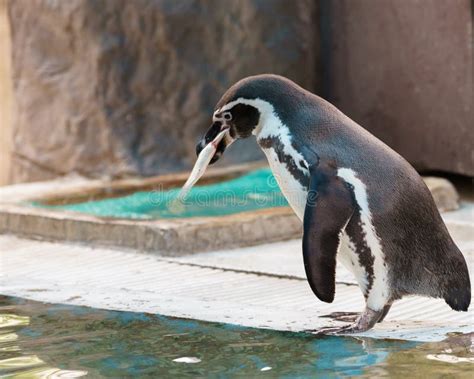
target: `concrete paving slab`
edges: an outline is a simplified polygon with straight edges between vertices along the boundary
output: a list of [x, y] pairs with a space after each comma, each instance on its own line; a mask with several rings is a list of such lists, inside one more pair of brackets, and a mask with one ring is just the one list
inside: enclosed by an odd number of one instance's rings
[[[168, 259], [169, 262], [176, 262], [196, 265], [197, 266], [219, 268], [230, 270], [273, 275], [279, 277], [283, 277], [297, 279], [306, 280], [301, 249], [301, 239], [261, 245], [248, 248], [243, 248], [231, 250], [223, 250], [207, 253], [203, 253]], [[336, 280], [338, 283], [357, 284], [352, 274], [338, 263], [336, 273]]]
[[[56, 243], [32, 241], [4, 235], [0, 237], [0, 294], [18, 296], [44, 302], [73, 304], [108, 309], [158, 313], [163, 315], [237, 324], [250, 327], [267, 328], [290, 331], [300, 331], [339, 324], [323, 315], [338, 311], [356, 312], [361, 310], [365, 302], [357, 286], [338, 283], [336, 287], [336, 300], [331, 304], [322, 303], [315, 298], [306, 282], [296, 270], [296, 260], [292, 261], [283, 254], [287, 247], [296, 246], [297, 240], [281, 246], [281, 252], [268, 246], [265, 256], [270, 260], [275, 261], [271, 251], [287, 259], [293, 271], [275, 266], [275, 273], [248, 273], [234, 267], [229, 269], [200, 267], [194, 263], [172, 262], [166, 257]], [[448, 332], [474, 332], [473, 311], [459, 313], [452, 311], [442, 300], [411, 297], [396, 303], [385, 321], [362, 335], [375, 338], [390, 338], [423, 341], [436, 341], [444, 339]], [[294, 272], [286, 277], [278, 277], [278, 273]], [[237, 262], [237, 252], [227, 252], [234, 255]]]
[[[461, 201], [457, 210], [442, 213], [443, 218], [447, 223], [454, 222], [463, 223], [474, 224], [474, 202]], [[474, 239], [473, 235], [470, 236]]]

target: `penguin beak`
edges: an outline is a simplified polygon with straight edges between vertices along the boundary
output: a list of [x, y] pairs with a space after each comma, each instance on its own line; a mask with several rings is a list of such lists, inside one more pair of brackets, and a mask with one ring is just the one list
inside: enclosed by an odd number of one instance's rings
[[[204, 148], [205, 146], [212, 142], [221, 131], [230, 129], [227, 125], [223, 125], [221, 121], [215, 121], [212, 125], [208, 130], [203, 138], [197, 143], [196, 148], [196, 153], [198, 157], [200, 153]], [[227, 146], [227, 142], [228, 132], [218, 144], [215, 153], [210, 162], [210, 165], [214, 163], [221, 157]]]

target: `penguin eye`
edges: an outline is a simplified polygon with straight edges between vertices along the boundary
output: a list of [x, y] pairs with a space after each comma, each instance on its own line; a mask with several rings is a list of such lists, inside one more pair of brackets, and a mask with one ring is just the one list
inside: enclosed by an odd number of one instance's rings
[[228, 121], [230, 121], [232, 118], [232, 114], [229, 112], [225, 112], [223, 115], [224, 119]]

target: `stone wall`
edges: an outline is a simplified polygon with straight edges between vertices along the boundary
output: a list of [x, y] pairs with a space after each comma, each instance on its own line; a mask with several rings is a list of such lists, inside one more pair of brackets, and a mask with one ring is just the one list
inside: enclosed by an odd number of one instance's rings
[[[278, 73], [289, 77], [313, 91], [317, 84], [318, 29], [314, 21], [317, 17], [316, 3], [311, 0], [292, 2], [285, 0], [214, 0], [210, 1], [192, 0], [73, 0], [63, 1], [41, 0], [13, 0], [9, 4], [13, 44], [13, 75], [16, 104], [14, 127], [14, 147], [12, 177], [13, 182], [42, 180], [75, 172], [88, 177], [146, 175], [182, 170], [191, 167], [195, 159], [195, 142], [209, 126], [214, 105], [230, 84], [247, 75], [268, 72]], [[253, 141], [246, 141], [228, 151], [223, 163], [245, 161], [263, 157]]]
[[472, 0], [418, 0], [395, 1], [391, 0], [321, 0], [322, 38], [323, 95], [348, 115], [384, 141], [412, 163], [419, 171], [442, 171], [474, 176], [474, 128]]
[[8, 184], [10, 180], [11, 142], [11, 132], [12, 94], [11, 71], [11, 64], [10, 55], [11, 49], [10, 42], [11, 44], [9, 25], [7, 15], [7, 4], [6, 0], [0, 0], [0, 89], [0, 186]]
[[[420, 170], [438, 170], [474, 176], [472, 152], [473, 99], [472, 4], [471, 0], [300, 0], [296, 1], [280, 0], [10, 0], [8, 4], [12, 35], [12, 70], [14, 90], [13, 133], [10, 178], [12, 182], [43, 180], [74, 173], [90, 177], [117, 177], [158, 174], [190, 168], [195, 159], [194, 146], [197, 138], [208, 128], [214, 104], [229, 85], [247, 75], [268, 72], [282, 74], [328, 99], [407, 158]], [[263, 158], [254, 141], [248, 140], [228, 150], [221, 164]]]

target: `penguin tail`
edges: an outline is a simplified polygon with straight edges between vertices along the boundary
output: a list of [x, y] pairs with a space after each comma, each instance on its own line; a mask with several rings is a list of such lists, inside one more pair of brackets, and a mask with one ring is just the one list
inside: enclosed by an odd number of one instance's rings
[[457, 265], [457, 269], [453, 273], [450, 280], [447, 281], [447, 286], [445, 286], [444, 294], [444, 298], [446, 302], [453, 310], [460, 311], [467, 311], [469, 307], [471, 300], [471, 286], [469, 274], [466, 263], [464, 259], [461, 254], [461, 264]]
[[470, 285], [466, 288], [452, 288], [448, 291], [444, 297], [445, 301], [453, 310], [458, 311], [467, 311], [469, 307], [471, 299], [471, 294]]

